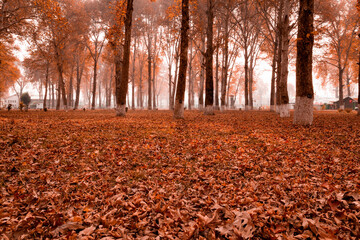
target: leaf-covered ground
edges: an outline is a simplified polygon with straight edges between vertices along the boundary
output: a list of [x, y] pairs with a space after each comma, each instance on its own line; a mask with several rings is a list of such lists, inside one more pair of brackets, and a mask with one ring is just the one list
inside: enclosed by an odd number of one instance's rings
[[275, 113], [232, 111], [206, 116], [197, 111], [185, 112], [185, 120], [174, 120], [170, 111], [129, 111], [126, 118], [118, 118], [113, 111], [26, 112], [10, 111], [0, 111], [0, 239], [9, 239], [216, 239], [360, 239], [360, 118], [353, 114], [330, 112], [315, 112], [313, 127], [294, 126], [290, 119], [280, 119]]

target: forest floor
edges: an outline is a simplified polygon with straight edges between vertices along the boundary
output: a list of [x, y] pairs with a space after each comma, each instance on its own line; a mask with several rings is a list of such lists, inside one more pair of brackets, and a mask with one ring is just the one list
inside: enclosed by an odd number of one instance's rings
[[161, 239], [360, 239], [360, 119], [355, 113], [315, 112], [314, 122], [311, 127], [293, 126], [292, 118], [280, 119], [276, 113], [235, 111], [217, 112], [215, 116], [204, 116], [200, 111], [185, 111], [185, 120], [173, 120], [171, 111], [129, 111], [125, 118], [115, 117], [115, 111], [93, 111], [46, 112], [38, 111], [0, 111], [0, 239], [9, 239]]

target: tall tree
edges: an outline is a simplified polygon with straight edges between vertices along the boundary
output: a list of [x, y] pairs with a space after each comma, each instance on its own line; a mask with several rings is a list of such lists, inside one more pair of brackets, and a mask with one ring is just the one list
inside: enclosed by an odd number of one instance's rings
[[102, 18], [101, 14], [102, 12], [102, 8], [100, 8], [104, 5], [100, 2], [95, 1], [86, 2], [86, 8], [89, 18], [90, 25], [88, 34], [87, 38], [90, 40], [86, 42], [86, 46], [88, 50], [93, 61], [93, 77], [92, 98], [91, 109], [94, 110], [95, 108], [96, 93], [97, 85], [97, 77], [98, 75], [97, 70], [99, 61], [106, 39], [104, 36], [106, 35], [106, 30], [105, 23]]
[[66, 1], [61, 4], [57, 1], [53, 0], [33, 0], [36, 7], [38, 16], [38, 26], [42, 25], [46, 29], [49, 36], [48, 37], [53, 49], [54, 58], [56, 66], [58, 73], [58, 86], [56, 110], [60, 110], [60, 104], [61, 98], [63, 101], [63, 105], [64, 109], [67, 109], [67, 100], [64, 74], [67, 55], [68, 45], [70, 38], [72, 30], [72, 26], [70, 23], [71, 19], [71, 15], [69, 13], [69, 9], [71, 6], [71, 1]]
[[222, 29], [223, 27], [223, 45], [222, 43], [223, 49], [222, 48], [223, 56], [223, 61], [221, 71], [221, 99], [220, 103], [222, 108], [226, 107], [227, 85], [228, 78], [229, 62], [229, 57], [230, 59], [229, 53], [230, 33], [231, 33], [230, 18], [230, 12], [232, 11], [233, 5], [232, 1], [231, 0], [227, 0], [222, 4], [223, 10], [225, 12], [222, 23], [223, 24]]
[[213, 70], [213, 55], [214, 51], [213, 44], [213, 33], [214, 11], [214, 0], [207, 0], [207, 27], [206, 38], [207, 36], [206, 45], [205, 64], [206, 72], [206, 76], [205, 99], [205, 109], [204, 114], [207, 115], [213, 115], [214, 113], [214, 93]]
[[279, 109], [280, 117], [290, 117], [289, 106], [289, 98], [287, 88], [289, 58], [290, 28], [290, 1], [286, 0], [282, 0], [281, 5], [283, 9], [283, 13], [278, 15], [282, 18], [279, 24], [279, 33], [281, 42], [279, 42], [279, 57], [280, 61], [279, 68], [279, 73], [278, 77], [279, 79], [277, 87], [277, 104]]
[[279, 0], [274, 1], [270, 1], [256, 0], [258, 12], [264, 21], [261, 30], [265, 41], [263, 47], [262, 52], [267, 54], [271, 59], [272, 74], [271, 75], [270, 100], [270, 111], [275, 111], [276, 91], [276, 86], [275, 82], [277, 77], [276, 75], [277, 67], [278, 48], [279, 34], [278, 28], [281, 15], [279, 13], [280, 8], [279, 4]]
[[4, 43], [0, 43], [0, 99], [6, 91], [18, 80], [21, 75], [20, 71], [17, 65], [17, 61], [19, 60], [14, 57], [10, 48], [10, 46], [8, 46]]
[[254, 73], [253, 68], [255, 67], [258, 54], [258, 50], [262, 43], [260, 40], [260, 28], [261, 24], [258, 17], [258, 13], [254, 2], [248, 0], [244, 0], [237, 3], [236, 11], [232, 11], [232, 17], [239, 31], [235, 31], [237, 35], [236, 38], [237, 43], [241, 46], [244, 52], [244, 63], [245, 79], [244, 83], [245, 91], [245, 109], [247, 110], [252, 109], [253, 104], [252, 93], [253, 89], [252, 87], [253, 83], [251, 82], [253, 79], [252, 74]]
[[344, 96], [343, 90], [344, 84], [344, 75], [348, 66], [352, 46], [356, 37], [356, 31], [358, 28], [359, 17], [354, 10], [355, 4], [355, 0], [332, 0], [330, 1], [320, 1], [318, 5], [320, 18], [319, 20], [320, 24], [319, 28], [323, 37], [327, 40], [328, 44], [323, 44], [323, 48], [325, 48], [325, 52], [322, 57], [321, 61], [336, 68], [338, 72], [338, 80], [337, 84], [338, 88], [339, 104], [341, 109], [344, 109], [344, 104], [343, 100]]
[[117, 87], [116, 96], [116, 102], [117, 106], [116, 108], [117, 116], [126, 116], [126, 97], [128, 89], [129, 70], [130, 58], [131, 36], [132, 18], [133, 8], [133, 4], [134, 0], [126, 0], [126, 11], [124, 23], [125, 27], [124, 46], [123, 53], [123, 57], [122, 61], [123, 61], [121, 72], [121, 78], [116, 77], [116, 89]]
[[188, 53], [189, 39], [188, 35], [189, 29], [189, 0], [182, 0], [181, 11], [182, 15], [181, 26], [180, 39], [181, 37], [180, 44], [180, 61], [179, 74], [177, 86], [175, 103], [174, 112], [174, 118], [180, 119], [184, 119], [184, 101], [186, 82], [186, 76], [188, 61]]
[[297, 53], [296, 66], [296, 98], [294, 118], [294, 124], [305, 125], [311, 125], [313, 121], [313, 107], [314, 95], [312, 79], [313, 43], [314, 45], [314, 0], [300, 0], [300, 5], [298, 21]]
[[[360, 116], [360, 48], [359, 46], [358, 53], [359, 57], [358, 66], [358, 111], [357, 115]], [[357, 5], [356, 5], [358, 16], [359, 18], [360, 16], [360, 0], [357, 0]], [[360, 39], [360, 33], [358, 33], [359, 41]]]

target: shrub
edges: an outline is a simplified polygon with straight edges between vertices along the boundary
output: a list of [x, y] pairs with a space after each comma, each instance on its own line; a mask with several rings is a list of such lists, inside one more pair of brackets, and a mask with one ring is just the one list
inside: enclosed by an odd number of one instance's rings
[[351, 113], [352, 111], [352, 109], [348, 109], [350, 108], [344, 110], [348, 113]]
[[339, 114], [340, 113], [344, 111], [343, 109], [338, 109]]
[[24, 103], [22, 101], [19, 103], [19, 107], [20, 111], [23, 111], [24, 105]]
[[29, 106], [30, 102], [31, 102], [31, 98], [28, 92], [24, 93], [23, 93], [20, 98], [20, 101], [24, 104], [26, 105], [24, 106]]

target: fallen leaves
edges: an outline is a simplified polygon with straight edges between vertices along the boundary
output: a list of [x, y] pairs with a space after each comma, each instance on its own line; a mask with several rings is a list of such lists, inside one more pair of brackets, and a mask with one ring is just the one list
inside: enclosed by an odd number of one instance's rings
[[316, 113], [313, 127], [292, 126], [291, 120], [278, 118], [275, 114], [263, 112], [225, 112], [209, 117], [195, 111], [186, 112], [186, 120], [173, 120], [170, 111], [147, 112], [143, 111], [129, 111], [127, 118], [116, 118], [112, 111], [64, 112], [41, 112], [31, 111], [27, 113], [12, 112], [0, 112], [0, 125], [0, 237], [6, 239], [63, 238], [74, 239], [214, 239], [337, 239], [356, 239], [360, 237], [359, 160], [360, 120], [354, 115], [343, 115]]

